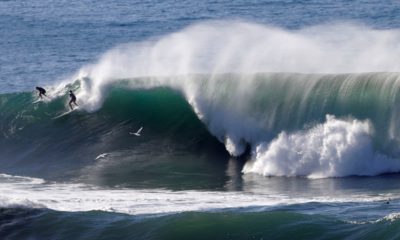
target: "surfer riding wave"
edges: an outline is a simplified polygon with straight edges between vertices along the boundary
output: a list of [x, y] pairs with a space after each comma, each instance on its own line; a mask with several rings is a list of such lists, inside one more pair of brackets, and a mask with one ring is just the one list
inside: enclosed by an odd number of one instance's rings
[[71, 98], [69, 102], [70, 109], [73, 110], [73, 108], [72, 103], [76, 105], [77, 107], [78, 105], [76, 102], [76, 97], [75, 95], [72, 91], [71, 89], [69, 92], [70, 99]]

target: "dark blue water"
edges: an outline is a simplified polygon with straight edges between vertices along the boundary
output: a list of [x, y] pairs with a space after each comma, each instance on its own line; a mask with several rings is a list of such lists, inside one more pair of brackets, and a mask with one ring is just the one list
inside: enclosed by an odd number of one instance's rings
[[[397, 58], [387, 53], [398, 51], [396, 43], [400, 21], [400, 4], [396, 1], [142, 1], [26, 1], [0, 0], [0, 239], [244, 239], [394, 239], [398, 239], [400, 201], [398, 165], [398, 102], [399, 82]], [[123, 65], [131, 59], [159, 60], [137, 56], [142, 50], [149, 55], [175, 48], [199, 53], [186, 59], [184, 54], [170, 60], [172, 70], [176, 61], [186, 60], [180, 66], [202, 60], [216, 69], [231, 57], [242, 63], [248, 55], [230, 55], [224, 51], [237, 38], [246, 39], [251, 57], [262, 55], [265, 49], [253, 46], [263, 42], [276, 43], [277, 54], [267, 57], [282, 59], [289, 69], [312, 69], [317, 75], [295, 75], [284, 66], [275, 71], [266, 66], [257, 72], [290, 72], [290, 75], [262, 75], [254, 87], [250, 84], [212, 84], [212, 71], [202, 75], [199, 89], [163, 83], [152, 86], [146, 76], [125, 73], [133, 66]], [[93, 74], [74, 82], [72, 76], [88, 65], [95, 63], [109, 50], [128, 42], [137, 48], [126, 48], [127, 57], [119, 52], [113, 60], [112, 71], [106, 72], [108, 65], [95, 65]], [[58, 119], [52, 119], [68, 110], [66, 93], [70, 89], [82, 89], [81, 109]], [[303, 29], [312, 32], [315, 28], [322, 42], [327, 41], [328, 54], [319, 56], [309, 44], [321, 43], [301, 39]], [[49, 87], [52, 99], [32, 104], [36, 97], [33, 88], [38, 85]], [[171, 41], [172, 46], [140, 48], [141, 44], [159, 44], [172, 36], [184, 36], [193, 42]], [[260, 167], [243, 173], [245, 162], [266, 159]], [[211, 42], [199, 39], [226, 29], [226, 36]], [[138, 138], [128, 134], [144, 125], [143, 135]], [[354, 72], [362, 74], [349, 75], [318, 75], [318, 73]], [[190, 39], [194, 26], [205, 27], [203, 32]], [[263, 40], [270, 32], [272, 37], [292, 36], [278, 41]], [[346, 40], [354, 32], [367, 42]], [[370, 43], [376, 44], [364, 56], [362, 47], [370, 47]], [[244, 22], [254, 30], [241, 32]], [[71, 84], [59, 89], [58, 83], [65, 80]], [[268, 149], [268, 145], [275, 140], [279, 147]], [[217, 79], [230, 80], [233, 76], [223, 75]], [[134, 85], [133, 90], [125, 89], [129, 83]], [[96, 92], [95, 83], [99, 83], [100, 93]], [[116, 74], [102, 79], [106, 73]], [[325, 115], [333, 115], [331, 123]], [[254, 63], [264, 62], [261, 56]], [[239, 73], [237, 78], [248, 80]], [[109, 80], [119, 80], [107, 85]]]
[[38, 84], [43, 85], [62, 79], [78, 70], [84, 64], [93, 62], [105, 51], [119, 44], [159, 37], [167, 33], [175, 32], [194, 23], [210, 20], [243, 20], [291, 29], [296, 29], [325, 23], [349, 21], [365, 24], [374, 28], [382, 29], [399, 28], [398, 18], [400, 7], [396, 1], [342, 1], [226, 1], [119, 1], [115, 3], [105, 1], [0, 1], [0, 34], [1, 38], [0, 49], [0, 92], [7, 92], [27, 90]]

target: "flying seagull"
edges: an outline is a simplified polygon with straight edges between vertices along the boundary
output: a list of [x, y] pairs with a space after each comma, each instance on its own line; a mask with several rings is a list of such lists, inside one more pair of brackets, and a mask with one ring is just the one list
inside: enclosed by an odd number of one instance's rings
[[143, 128], [144, 127], [140, 127], [137, 131], [138, 132], [129, 132], [129, 134], [134, 135], [139, 137], [140, 136], [142, 135], [140, 134]]
[[98, 155], [95, 160], [97, 160], [101, 158], [103, 158], [109, 155], [108, 153], [103, 153], [99, 155]]

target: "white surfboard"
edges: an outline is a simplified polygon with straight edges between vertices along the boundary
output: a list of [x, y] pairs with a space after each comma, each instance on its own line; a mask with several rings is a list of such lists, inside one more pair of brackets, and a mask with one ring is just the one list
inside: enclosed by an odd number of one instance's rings
[[65, 116], [71, 113], [76, 110], [77, 110], [77, 108], [73, 108], [75, 109], [68, 111], [64, 113], [62, 113], [62, 114], [52, 118], [53, 119], [57, 119], [61, 117]]
[[44, 101], [42, 100], [44, 99], [39, 99], [31, 103], [34, 104], [40, 102]]

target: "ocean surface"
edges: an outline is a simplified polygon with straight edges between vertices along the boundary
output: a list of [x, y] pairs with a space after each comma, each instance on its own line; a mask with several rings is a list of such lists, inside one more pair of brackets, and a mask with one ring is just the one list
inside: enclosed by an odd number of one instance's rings
[[[400, 239], [400, 3], [396, 1], [323, 1], [319, 0], [249, 1], [100, 1], [0, 0], [0, 239]], [[75, 91], [79, 107], [69, 113], [69, 90]], [[47, 89], [47, 96], [38, 102], [37, 85]], [[143, 126], [140, 136], [132, 135]]]

